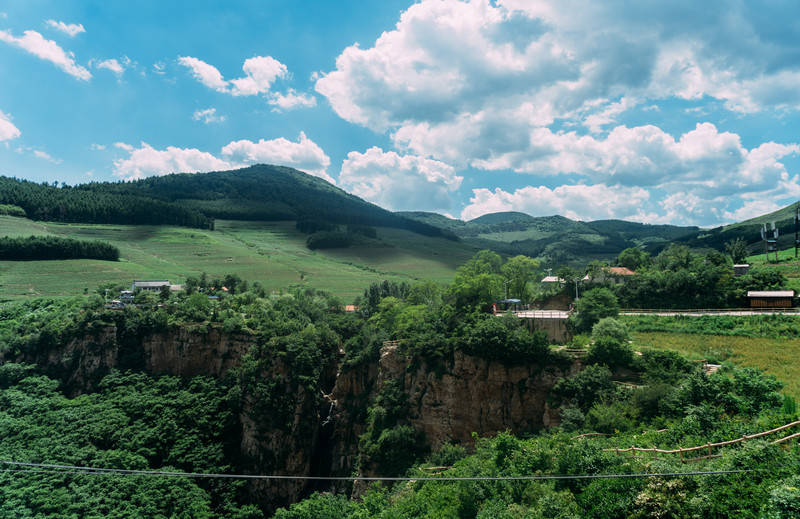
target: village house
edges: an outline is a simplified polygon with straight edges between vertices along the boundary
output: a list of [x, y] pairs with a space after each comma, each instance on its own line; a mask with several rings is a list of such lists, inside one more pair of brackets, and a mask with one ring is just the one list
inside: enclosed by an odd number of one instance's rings
[[628, 277], [635, 275], [635, 272], [625, 267], [602, 267], [598, 273], [593, 276], [587, 273], [582, 279], [583, 282], [588, 283], [606, 283], [623, 284]]
[[181, 291], [184, 289], [183, 285], [177, 284], [172, 284], [167, 280], [134, 280], [131, 286], [130, 292], [134, 293], [138, 290], [143, 290], [155, 292], [160, 292], [163, 286], [168, 286], [171, 292]]

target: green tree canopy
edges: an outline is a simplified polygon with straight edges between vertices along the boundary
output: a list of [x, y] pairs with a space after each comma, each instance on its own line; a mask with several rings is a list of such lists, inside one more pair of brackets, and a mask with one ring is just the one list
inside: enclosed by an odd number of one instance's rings
[[605, 287], [593, 289], [586, 291], [576, 304], [576, 313], [573, 317], [573, 322], [577, 331], [584, 332], [591, 330], [594, 325], [604, 317], [614, 317], [618, 315], [620, 307], [617, 299], [613, 292]]
[[509, 259], [501, 268], [501, 272], [505, 280], [506, 285], [508, 289], [508, 296], [525, 300], [529, 299], [530, 294], [529, 289], [529, 283], [533, 280], [539, 277], [540, 272], [539, 267], [539, 262], [529, 257], [523, 255], [519, 255]]

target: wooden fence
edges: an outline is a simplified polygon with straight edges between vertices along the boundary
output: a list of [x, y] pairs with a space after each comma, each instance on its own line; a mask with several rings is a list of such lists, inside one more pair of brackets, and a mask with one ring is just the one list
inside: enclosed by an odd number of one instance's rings
[[[614, 452], [618, 454], [630, 453], [635, 456], [638, 452], [657, 454], [680, 454], [682, 458], [687, 453], [691, 453], [699, 451], [707, 451], [708, 455], [697, 458], [693, 458], [685, 461], [692, 461], [720, 456], [712, 454], [714, 448], [724, 447], [740, 443], [745, 441], [759, 438], [773, 434], [800, 425], [800, 420], [763, 432], [751, 435], [745, 435], [737, 439], [685, 448], [669, 449], [660, 449], [655, 447], [647, 448], [642, 447], [618, 448], [612, 448], [602, 449], [606, 452]], [[773, 444], [781, 444], [796, 438], [800, 438], [800, 433], [795, 433], [770, 442]]]

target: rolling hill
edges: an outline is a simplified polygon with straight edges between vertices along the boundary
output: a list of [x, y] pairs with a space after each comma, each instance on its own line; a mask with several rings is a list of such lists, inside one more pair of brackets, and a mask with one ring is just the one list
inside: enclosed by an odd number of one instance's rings
[[676, 238], [674, 241], [699, 249], [711, 248], [719, 250], [724, 250], [725, 243], [741, 237], [748, 245], [748, 249], [752, 255], [763, 251], [763, 243], [761, 239], [760, 231], [764, 223], [770, 224], [774, 222], [779, 230], [778, 248], [782, 249], [794, 246], [795, 234], [794, 218], [797, 201], [777, 211], [732, 224], [726, 225]]
[[556, 266], [564, 263], [583, 264], [593, 259], [612, 259], [627, 247], [645, 246], [655, 251], [678, 237], [699, 232], [701, 228], [666, 225], [654, 225], [618, 220], [604, 220], [589, 222], [575, 221], [562, 216], [535, 217], [519, 212], [503, 212], [484, 215], [466, 222], [447, 218], [434, 213], [416, 212], [403, 212], [403, 216], [441, 228], [458, 236], [465, 243], [480, 248], [489, 248], [505, 254], [522, 254], [538, 258], [549, 266]]
[[73, 186], [58, 187], [0, 176], [0, 203], [21, 207], [29, 217], [37, 220], [85, 223], [120, 224], [164, 224], [203, 228], [211, 227], [214, 219], [266, 221], [313, 219], [331, 223], [368, 225], [404, 229], [423, 235], [453, 237], [437, 227], [403, 217], [354, 196], [321, 179], [287, 167], [264, 165], [258, 165], [236, 170], [190, 174], [184, 173], [153, 177], [131, 182], [96, 182]]

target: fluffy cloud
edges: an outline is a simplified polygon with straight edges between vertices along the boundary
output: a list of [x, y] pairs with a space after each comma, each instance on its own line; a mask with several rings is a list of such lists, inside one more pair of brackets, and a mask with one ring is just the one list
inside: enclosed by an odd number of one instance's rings
[[293, 89], [290, 88], [285, 94], [279, 93], [272, 94], [268, 100], [268, 104], [273, 105], [275, 111], [287, 111], [295, 108], [308, 107], [312, 107], [316, 106], [316, 98], [315, 96], [303, 93], [298, 93]]
[[380, 132], [389, 132], [397, 148], [447, 162], [461, 168], [472, 163], [491, 170], [509, 166], [519, 170], [538, 165], [544, 156], [552, 154], [551, 145], [579, 139], [577, 135], [561, 137], [548, 128], [582, 125], [599, 134], [634, 106], [675, 98], [688, 100], [717, 99], [728, 109], [740, 112], [800, 108], [800, 91], [795, 86], [800, 78], [800, 28], [780, 22], [781, 31], [776, 33], [774, 20], [781, 19], [780, 5], [772, 7], [746, 3], [710, 5], [687, 0], [638, 4], [581, 0], [543, 3], [524, 0], [472, 1], [445, 0], [417, 2], [403, 13], [394, 29], [383, 33], [371, 47], [349, 46], [337, 57], [335, 69], [318, 77], [315, 86], [341, 118]]
[[0, 111], [0, 141], [7, 141], [13, 139], [18, 138], [21, 134], [20, 130], [12, 123], [9, 116]]
[[128, 153], [128, 158], [115, 160], [113, 164], [114, 174], [127, 180], [137, 179], [157, 175], [164, 175], [175, 172], [203, 172], [234, 169], [255, 163], [268, 163], [292, 167], [334, 183], [333, 179], [325, 172], [330, 163], [330, 159], [318, 145], [301, 132], [296, 143], [283, 138], [268, 140], [261, 139], [257, 142], [246, 140], [233, 141], [222, 148], [221, 155], [225, 158], [220, 158], [210, 153], [191, 148], [181, 148], [170, 146], [163, 150], [157, 150], [143, 141], [138, 148], [123, 142], [114, 143], [114, 146]]
[[226, 117], [223, 115], [217, 115], [216, 108], [206, 108], [208, 109], [198, 110], [193, 113], [192, 119], [196, 121], [200, 121], [202, 120], [204, 124], [219, 123], [225, 121]]
[[30, 30], [24, 31], [23, 36], [18, 38], [14, 36], [8, 31], [0, 30], [0, 41], [16, 46], [44, 60], [49, 61], [68, 74], [78, 79], [87, 81], [92, 77], [90, 72], [85, 68], [75, 62], [73, 54], [65, 52], [58, 44], [51, 40], [46, 40], [40, 33]]
[[741, 221], [776, 211], [781, 208], [779, 205], [772, 200], [751, 200], [746, 202], [739, 208], [733, 211], [726, 211], [724, 214], [724, 218], [729, 221], [734, 222]]
[[236, 79], [230, 81], [231, 87], [230, 93], [235, 96], [244, 96], [255, 95], [268, 92], [272, 84], [276, 79], [286, 77], [288, 71], [286, 66], [270, 56], [265, 57], [257, 56], [246, 60], [242, 68], [246, 75], [242, 78]]
[[114, 73], [119, 77], [123, 74], [127, 66], [131, 63], [130, 59], [126, 56], [121, 63], [116, 59], [107, 59], [96, 63], [95, 66], [98, 69], [106, 69]]
[[552, 189], [545, 186], [536, 187], [530, 186], [508, 192], [498, 188], [493, 191], [486, 189], [474, 189], [470, 204], [462, 211], [461, 218], [467, 220], [489, 213], [505, 211], [521, 211], [535, 216], [562, 215], [572, 219], [583, 220], [590, 220], [616, 218], [641, 219], [653, 217], [642, 212], [642, 205], [649, 200], [649, 192], [642, 188], [630, 187], [610, 187], [602, 184], [592, 185], [563, 185]]
[[351, 151], [343, 162], [339, 179], [341, 185], [357, 195], [387, 208], [395, 210], [442, 210], [449, 209], [453, 204], [451, 194], [458, 189], [464, 177], [456, 175], [453, 167], [439, 161], [411, 155], [401, 156], [394, 152], [386, 152], [375, 146], [363, 153]]
[[45, 21], [46, 25], [61, 32], [66, 34], [71, 37], [77, 36], [77, 34], [86, 32], [82, 24], [67, 24], [61, 21], [57, 21], [50, 19]]
[[207, 87], [222, 92], [228, 92], [228, 82], [224, 80], [222, 74], [213, 66], [193, 57], [179, 57], [178, 61], [182, 65], [190, 68], [195, 78]]
[[115, 160], [113, 164], [114, 174], [127, 180], [133, 180], [156, 175], [164, 175], [176, 172], [202, 172], [231, 169], [231, 164], [216, 157], [212, 154], [195, 149], [184, 149], [170, 146], [163, 150], [157, 150], [143, 141], [138, 148], [122, 143], [115, 143], [116, 147], [130, 151], [129, 158]]
[[556, 132], [544, 127], [529, 128], [527, 133], [518, 133], [511, 118], [504, 121], [496, 119], [493, 125], [499, 139], [505, 139], [506, 143], [498, 143], [493, 150], [480, 151], [478, 145], [491, 137], [480, 135], [469, 135], [469, 125], [418, 125], [413, 132], [396, 135], [396, 140], [403, 139], [404, 146], [421, 155], [438, 155], [455, 161], [464, 154], [471, 153], [475, 156], [468, 164], [476, 168], [488, 170], [510, 170], [541, 175], [580, 175], [591, 181], [629, 186], [659, 187], [667, 190], [694, 191], [705, 196], [716, 196], [769, 190], [779, 181], [789, 177], [781, 158], [800, 153], [798, 144], [780, 144], [769, 142], [752, 149], [745, 148], [737, 134], [719, 131], [714, 124], [702, 123], [676, 139], [659, 128], [651, 125], [630, 128], [618, 125], [604, 137], [580, 135], [575, 132]]
[[281, 137], [276, 139], [268, 140], [261, 139], [257, 142], [242, 140], [232, 142], [222, 148], [222, 155], [233, 161], [246, 164], [261, 163], [269, 163], [292, 167], [324, 179], [331, 183], [335, 183], [334, 179], [327, 174], [326, 170], [330, 164], [330, 159], [318, 145], [306, 136], [304, 132], [300, 132], [297, 143]]
[[262, 94], [268, 92], [272, 84], [276, 79], [285, 77], [289, 74], [286, 66], [270, 56], [257, 56], [246, 60], [242, 66], [245, 76], [231, 80], [225, 80], [217, 68], [196, 58], [187, 56], [178, 58], [180, 64], [192, 70], [193, 76], [204, 85], [217, 91], [236, 96], [248, 96]]

